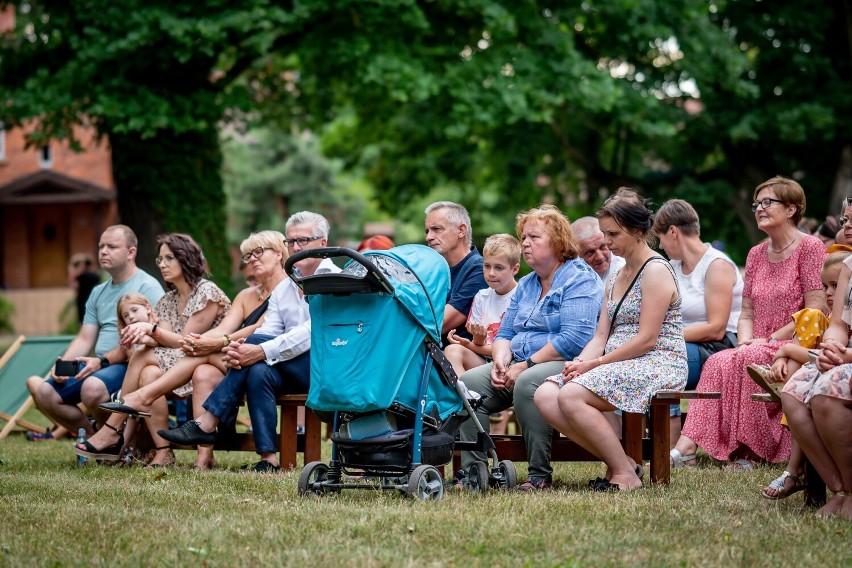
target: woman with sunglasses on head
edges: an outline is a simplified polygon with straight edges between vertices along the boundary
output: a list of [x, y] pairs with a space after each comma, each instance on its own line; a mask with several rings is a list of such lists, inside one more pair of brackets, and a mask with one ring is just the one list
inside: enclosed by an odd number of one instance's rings
[[[147, 414], [159, 398], [174, 390], [176, 394], [193, 393], [193, 414], [197, 416], [204, 412], [202, 406], [209, 395], [222, 380], [227, 370], [221, 351], [231, 342], [246, 338], [262, 323], [268, 304], [271, 291], [287, 277], [282, 267], [288, 256], [283, 235], [276, 231], [263, 231], [251, 235], [241, 243], [242, 260], [252, 269], [258, 283], [243, 290], [236, 296], [232, 307], [217, 326], [203, 333], [189, 332], [178, 341], [185, 356], [179, 359], [177, 363], [156, 380], [130, 393], [124, 392], [123, 403], [105, 403], [101, 408], [117, 413], [108, 421], [111, 425], [119, 427], [127, 415]], [[211, 445], [199, 445], [194, 468], [200, 470], [212, 469], [215, 465]]]
[[804, 308], [824, 309], [825, 297], [820, 276], [826, 248], [818, 238], [799, 232], [797, 225], [805, 210], [805, 195], [800, 185], [791, 179], [775, 177], [759, 185], [754, 192], [752, 208], [757, 225], [769, 238], [752, 248], [746, 262], [742, 306], [737, 328], [739, 347], [722, 351], [710, 357], [704, 365], [696, 391], [722, 392], [721, 400], [692, 400], [682, 434], [671, 453], [673, 467], [694, 465], [697, 448], [701, 447], [714, 459], [731, 461], [728, 468], [732, 470], [751, 469], [755, 460], [777, 463], [786, 461], [790, 453], [790, 434], [780, 423], [782, 405], [753, 402], [750, 396], [763, 390], [748, 377], [747, 365], [770, 365], [778, 349], [790, 341], [795, 330], [790, 315]]

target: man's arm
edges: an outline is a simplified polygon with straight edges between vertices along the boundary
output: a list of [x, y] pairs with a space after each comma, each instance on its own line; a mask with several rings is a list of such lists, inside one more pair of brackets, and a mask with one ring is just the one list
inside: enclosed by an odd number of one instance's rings
[[442, 333], [447, 333], [448, 331], [456, 328], [463, 324], [466, 320], [467, 316], [459, 311], [451, 305], [447, 304], [444, 310], [444, 315], [442, 329]]

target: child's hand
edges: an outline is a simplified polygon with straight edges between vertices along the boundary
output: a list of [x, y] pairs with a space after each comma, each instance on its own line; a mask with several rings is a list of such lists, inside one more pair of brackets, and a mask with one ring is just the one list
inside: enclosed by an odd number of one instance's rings
[[487, 327], [479, 323], [471, 321], [467, 321], [466, 328], [473, 336], [473, 343], [477, 345], [484, 345], [486, 340], [487, 334]]
[[456, 331], [455, 329], [448, 331], [447, 337], [447, 341], [452, 344], [461, 344], [460, 338], [456, 336]]
[[787, 367], [788, 359], [785, 357], [775, 359], [767, 375], [770, 381], [775, 382], [786, 382], [788, 371], [788, 365]]

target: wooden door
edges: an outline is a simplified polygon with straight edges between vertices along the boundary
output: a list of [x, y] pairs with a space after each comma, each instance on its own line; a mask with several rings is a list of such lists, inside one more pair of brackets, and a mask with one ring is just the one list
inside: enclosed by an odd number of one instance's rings
[[30, 287], [34, 288], [55, 287], [68, 287], [67, 274], [69, 231], [68, 215], [71, 208], [54, 205], [35, 205], [29, 207], [30, 213], [29, 217]]

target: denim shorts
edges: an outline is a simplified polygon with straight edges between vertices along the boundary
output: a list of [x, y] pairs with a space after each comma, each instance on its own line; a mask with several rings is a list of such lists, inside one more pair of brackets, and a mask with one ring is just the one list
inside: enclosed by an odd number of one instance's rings
[[[127, 363], [116, 363], [101, 369], [94, 373], [88, 378], [95, 377], [102, 381], [105, 385], [110, 396], [111, 396], [121, 388], [127, 368]], [[84, 380], [74, 379], [73, 378], [63, 383], [57, 383], [52, 377], [46, 381], [51, 385], [61, 398], [64, 404], [70, 404], [75, 405], [81, 402], [80, 393]], [[80, 363], [80, 369], [84, 367], [84, 363]]]

